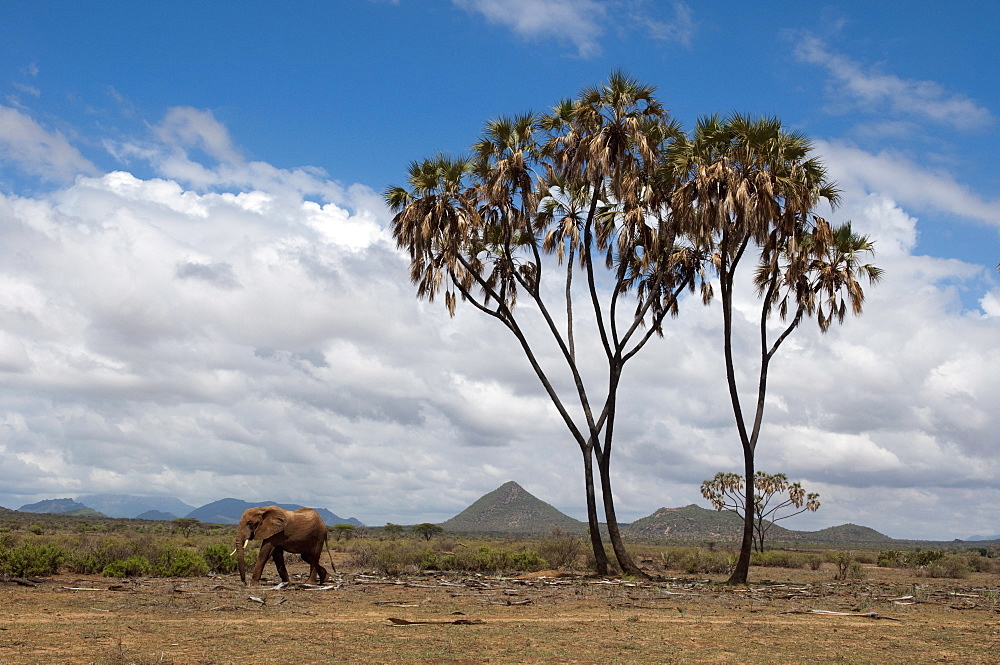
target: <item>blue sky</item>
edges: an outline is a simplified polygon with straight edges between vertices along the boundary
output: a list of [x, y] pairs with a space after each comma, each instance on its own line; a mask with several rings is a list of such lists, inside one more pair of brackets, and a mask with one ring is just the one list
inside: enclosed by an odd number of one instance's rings
[[[959, 537], [1000, 533], [995, 511], [1000, 473], [997, 430], [1000, 227], [1000, 91], [994, 82], [1000, 9], [993, 3], [695, 3], [630, 0], [343, 0], [330, 3], [4, 3], [0, 12], [0, 272], [0, 505], [14, 507], [41, 498], [108, 492], [172, 494], [195, 505], [231, 495], [315, 503], [371, 523], [440, 520], [510, 479], [575, 516], [582, 516], [576, 454], [506, 334], [468, 310], [449, 320], [438, 307], [415, 302], [378, 193], [402, 180], [407, 162], [440, 152], [461, 153], [491, 117], [545, 108], [620, 69], [658, 87], [660, 101], [689, 129], [700, 115], [733, 111], [777, 117], [810, 136], [844, 191], [843, 207], [834, 213], [874, 237], [889, 278], [869, 294], [866, 315], [825, 336], [802, 330], [777, 371], [761, 467], [785, 472], [822, 492], [824, 508], [789, 525], [801, 529], [860, 522], [897, 537]], [[671, 348], [683, 353], [689, 374], [643, 368], [632, 378], [633, 427], [621, 427], [617, 491], [624, 520], [645, 516], [659, 507], [700, 502], [700, 480], [740, 466], [716, 355], [691, 339], [718, 333], [711, 308], [680, 316]], [[657, 349], [647, 368], [673, 357]], [[540, 448], [551, 463], [539, 465], [530, 452]]]

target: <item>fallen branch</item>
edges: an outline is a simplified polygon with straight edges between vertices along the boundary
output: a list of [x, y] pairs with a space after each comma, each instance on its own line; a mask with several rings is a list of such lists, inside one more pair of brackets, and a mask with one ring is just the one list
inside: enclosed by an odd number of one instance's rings
[[846, 616], [860, 617], [876, 619], [883, 619], [895, 621], [903, 621], [905, 619], [883, 615], [876, 612], [861, 613], [841, 612], [822, 610], [817, 610], [813, 609], [808, 611], [811, 613], [827, 615]]
[[33, 587], [37, 586], [37, 583], [33, 581], [26, 578], [14, 577], [9, 577], [4, 576], [2, 581], [8, 583], [14, 583], [22, 586]]
[[393, 625], [400, 626], [427, 625], [482, 625], [487, 623], [484, 620], [478, 619], [459, 619], [448, 621], [411, 621], [399, 618], [390, 617], [386, 619]]

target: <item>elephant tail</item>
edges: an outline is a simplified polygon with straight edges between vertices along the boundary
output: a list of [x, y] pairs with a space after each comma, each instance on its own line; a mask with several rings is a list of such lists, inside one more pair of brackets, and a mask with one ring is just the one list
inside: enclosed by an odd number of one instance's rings
[[335, 574], [337, 573], [333, 560], [331, 551], [329, 547], [328, 540], [328, 534], [324, 536], [324, 543], [327, 551], [332, 573]]

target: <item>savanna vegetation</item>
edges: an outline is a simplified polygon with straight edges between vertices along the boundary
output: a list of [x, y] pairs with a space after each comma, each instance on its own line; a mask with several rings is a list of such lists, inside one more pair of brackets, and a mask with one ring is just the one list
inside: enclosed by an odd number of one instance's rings
[[[114, 577], [196, 577], [234, 574], [237, 562], [232, 553], [235, 536], [235, 525], [185, 524], [182, 529], [172, 523], [106, 519], [97, 523], [70, 517], [47, 516], [44, 527], [32, 514], [8, 513], [19, 518], [0, 522], [0, 575], [8, 577], [44, 577], [62, 573]], [[542, 536], [490, 538], [468, 534], [448, 534], [436, 525], [425, 525], [351, 528], [352, 537], [337, 539], [338, 527], [328, 527], [331, 551], [351, 570], [388, 576], [434, 571], [502, 575], [558, 570], [590, 575], [598, 569], [584, 536], [554, 528]], [[752, 565], [768, 568], [809, 569], [832, 568], [842, 580], [859, 566], [906, 569], [918, 576], [961, 579], [972, 573], [1000, 573], [1000, 547], [992, 543], [964, 543], [947, 546], [888, 549], [882, 546], [838, 548], [825, 544], [796, 543], [794, 549], [778, 548], [753, 552]], [[731, 573], [738, 560], [738, 543], [640, 542], [628, 545], [630, 555], [649, 575]], [[254, 560], [257, 551], [249, 549], [248, 559]], [[288, 561], [299, 557], [287, 554]]]
[[1000, 550], [995, 543], [934, 548], [769, 550], [753, 553], [756, 578], [746, 587], [725, 584], [738, 558], [738, 544], [629, 543], [630, 555], [651, 578], [593, 576], [593, 556], [584, 536], [555, 531], [537, 537], [492, 539], [439, 532], [429, 539], [409, 528], [359, 529], [350, 540], [331, 541], [338, 572], [325, 586], [304, 585], [309, 566], [288, 556], [292, 584], [280, 587], [273, 567], [267, 568], [260, 587], [244, 588], [232, 566], [233, 527], [194, 525], [186, 535], [175, 526], [129, 520], [89, 523], [69, 518], [36, 522], [33, 514], [0, 524], [0, 662], [11, 665], [46, 663], [100, 665], [308, 663], [464, 663], [469, 662], [518, 663], [572, 662], [597, 663], [692, 662], [734, 663], [815, 662], [900, 663], [991, 662], [1000, 633]]

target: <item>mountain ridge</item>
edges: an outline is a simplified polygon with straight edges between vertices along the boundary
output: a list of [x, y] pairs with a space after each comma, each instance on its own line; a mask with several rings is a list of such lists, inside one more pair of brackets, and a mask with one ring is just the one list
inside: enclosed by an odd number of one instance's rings
[[[568, 533], [587, 534], [587, 523], [572, 518], [526, 491], [514, 481], [508, 482], [485, 494], [453, 517], [439, 524], [448, 531], [463, 533], [540, 535], [557, 528]], [[717, 511], [691, 504], [677, 508], [662, 508], [629, 524], [621, 523], [622, 536], [631, 541], [685, 541], [738, 542], [742, 523], [739, 517], [729, 511]], [[161, 506], [121, 516], [127, 518], [161, 520], [177, 519], [177, 513], [162, 508], [171, 505], [188, 506], [175, 497], [146, 497], [134, 495], [96, 494], [77, 498], [48, 499], [21, 506], [20, 512], [118, 518], [78, 500], [98, 497], [97, 504], [107, 508], [109, 503], [123, 512], [128, 505], [132, 510], [149, 505]], [[786, 543], [796, 542], [879, 545], [958, 542], [975, 543], [1000, 541], [1000, 537], [973, 536], [965, 540], [930, 540], [896, 539], [868, 527], [848, 523], [815, 531], [795, 531], [775, 525], [767, 533], [767, 541]], [[263, 505], [277, 505], [292, 510], [302, 507], [296, 504], [283, 504], [272, 501], [252, 503], [231, 497], [206, 504], [182, 514], [206, 523], [235, 524], [246, 508]], [[365, 525], [356, 518], [342, 518], [325, 508], [316, 508], [328, 525], [341, 524]]]
[[[306, 507], [301, 505], [268, 501], [254, 503], [232, 498], [221, 499], [195, 508], [173, 497], [150, 497], [138, 495], [106, 494], [85, 495], [75, 500], [70, 498], [48, 499], [25, 505], [16, 510], [21, 512], [58, 514], [100, 517], [145, 519], [166, 521], [178, 518], [176, 510], [181, 510], [182, 517], [193, 518], [205, 523], [236, 524], [246, 509], [257, 506], [275, 505], [290, 510]], [[328, 525], [341, 524], [365, 525], [356, 518], [342, 518], [326, 508], [314, 508]], [[80, 500], [90, 499], [109, 511], [97, 510]]]
[[170, 514], [176, 517], [186, 515], [197, 508], [171, 496], [150, 496], [106, 493], [77, 496], [76, 501], [102, 513], [110, 517], [137, 518], [140, 514], [151, 511]]

